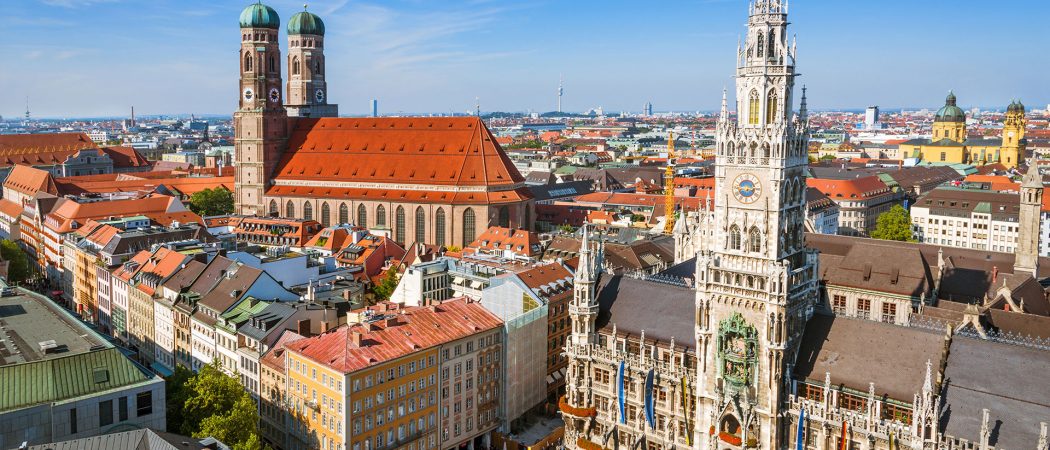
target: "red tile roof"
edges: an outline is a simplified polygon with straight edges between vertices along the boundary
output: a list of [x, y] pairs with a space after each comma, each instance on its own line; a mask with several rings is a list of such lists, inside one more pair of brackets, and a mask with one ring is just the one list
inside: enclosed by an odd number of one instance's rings
[[151, 164], [143, 155], [133, 148], [121, 146], [103, 147], [101, 150], [113, 160], [114, 167], [119, 168], [127, 168], [146, 167]]
[[144, 215], [163, 225], [167, 225], [174, 221], [178, 221], [183, 223], [194, 222], [203, 224], [202, 218], [187, 210], [173, 197], [161, 195], [154, 195], [148, 197], [133, 199], [89, 202], [81, 203], [74, 201], [65, 201], [52, 212], [46, 216], [45, 226], [61, 233], [69, 232], [86, 223], [91, 219], [98, 219], [110, 217], [124, 217], [138, 215]]
[[[576, 197], [575, 201], [578, 203], [585, 203], [601, 205], [602, 207], [621, 206], [646, 206], [650, 207], [663, 206], [665, 199], [663, 194], [656, 194], [619, 193], [601, 192], [596, 192]], [[713, 194], [710, 192], [698, 192], [698, 197], [686, 197], [676, 196], [675, 201], [676, 207], [692, 210], [696, 210], [706, 205], [706, 197]]]
[[44, 165], [57, 164], [64, 161], [70, 156], [83, 149], [98, 149], [98, 146], [84, 133], [25, 134], [0, 135], [0, 167], [4, 167], [18, 164], [33, 165]]
[[368, 308], [379, 319], [368, 323], [346, 325], [318, 336], [302, 339], [284, 344], [286, 349], [342, 373], [350, 373], [463, 338], [502, 326], [502, 321], [476, 302], [466, 298], [443, 301], [433, 306], [403, 307], [394, 303], [384, 303]]
[[6, 216], [11, 219], [16, 219], [20, 217], [24, 208], [19, 204], [8, 199], [0, 198], [0, 213]]
[[807, 185], [817, 189], [833, 200], [844, 199], [866, 199], [889, 193], [890, 189], [883, 181], [876, 176], [865, 177], [843, 180], [811, 178], [807, 178]]
[[56, 195], [58, 195], [58, 190], [54, 179], [49, 172], [25, 165], [15, 165], [10, 171], [4, 182], [4, 187], [14, 190], [27, 195], [32, 196], [41, 191]]
[[484, 231], [476, 240], [468, 245], [468, 248], [480, 250], [510, 250], [518, 254], [529, 256], [539, 255], [542, 251], [538, 234], [522, 229], [515, 229], [493, 226]]
[[509, 186], [524, 182], [523, 178], [479, 118], [343, 118], [299, 119], [289, 139], [289, 148], [276, 169], [276, 180], [299, 180], [440, 185], [451, 186]]

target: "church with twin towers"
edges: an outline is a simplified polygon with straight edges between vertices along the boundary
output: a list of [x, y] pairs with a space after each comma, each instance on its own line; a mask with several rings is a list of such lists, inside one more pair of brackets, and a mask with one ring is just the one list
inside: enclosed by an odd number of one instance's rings
[[[715, 190], [713, 201], [703, 210], [683, 215], [674, 228], [677, 258], [686, 261], [654, 276], [604, 273], [602, 248], [585, 230], [570, 308], [571, 335], [564, 350], [569, 359], [565, 395], [558, 405], [565, 423], [564, 447], [587, 450], [758, 449], [863, 450], [1013, 448], [1047, 450], [1047, 423], [1050, 419], [1050, 402], [1038, 367], [1050, 367], [1050, 347], [1028, 343], [1006, 344], [971, 333], [980, 321], [970, 316], [966, 330], [920, 325], [919, 321], [847, 317], [831, 307], [823, 274], [834, 268], [808, 244], [805, 230], [809, 124], [805, 88], [799, 88], [796, 46], [789, 30], [787, 1], [757, 0], [748, 4], [747, 35], [736, 55], [734, 108], [724, 92], [716, 133]], [[839, 247], [878, 250], [878, 257], [919, 253], [913, 248], [878, 246], [847, 237]], [[852, 252], [844, 259], [826, 259], [844, 267], [867, 263], [868, 273], [858, 270], [857, 287], [870, 281], [872, 260], [851, 262]], [[978, 389], [1026, 376], [1027, 383], [1012, 383], [1010, 389]], [[1028, 281], [1038, 269], [1018, 270], [1015, 276]], [[943, 272], [951, 257], [939, 252]], [[1027, 194], [1038, 203], [1041, 186]], [[887, 289], [905, 275], [883, 281]]]

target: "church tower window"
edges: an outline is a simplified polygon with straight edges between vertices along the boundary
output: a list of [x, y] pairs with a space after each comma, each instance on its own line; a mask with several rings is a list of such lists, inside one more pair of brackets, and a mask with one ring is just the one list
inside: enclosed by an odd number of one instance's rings
[[758, 32], [757, 39], [757, 57], [761, 57], [765, 54], [764, 47], [765, 44], [763, 32]]
[[253, 69], [253, 59], [251, 53], [245, 53], [244, 66], [244, 71], [247, 72], [251, 72]]
[[762, 235], [757, 227], [752, 227], [749, 233], [748, 246], [748, 251], [757, 253], [761, 251], [761, 245]]
[[730, 227], [729, 238], [729, 248], [733, 250], [741, 250], [741, 233], [739, 228], [737, 225], [733, 225]]
[[510, 227], [510, 216], [509, 209], [506, 205], [499, 208], [498, 215], [498, 226], [506, 228]]
[[300, 62], [298, 58], [299, 57], [293, 57], [292, 66], [292, 74], [295, 75], [300, 75]]
[[766, 113], [766, 123], [772, 123], [776, 121], [777, 115], [778, 101], [778, 97], [775, 90], [771, 89], [768, 94], [767, 98]]
[[749, 96], [748, 123], [752, 125], [757, 125], [759, 122], [759, 108], [760, 104], [759, 100], [759, 96], [757, 91], [752, 90]]

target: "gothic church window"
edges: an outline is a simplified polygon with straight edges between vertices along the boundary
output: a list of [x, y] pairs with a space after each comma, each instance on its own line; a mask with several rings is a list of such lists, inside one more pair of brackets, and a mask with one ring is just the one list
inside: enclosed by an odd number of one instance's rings
[[749, 233], [748, 246], [748, 250], [751, 252], [761, 252], [761, 233], [757, 227], [752, 227]]
[[463, 228], [462, 232], [463, 240], [463, 247], [467, 246], [475, 240], [475, 214], [472, 208], [467, 208], [463, 214]]
[[417, 207], [415, 214], [415, 240], [417, 243], [421, 243], [425, 242], [425, 213], [423, 207]]
[[439, 246], [445, 246], [445, 230], [446, 226], [445, 221], [445, 213], [443, 209], [439, 208], [435, 214], [435, 244]]
[[339, 208], [339, 215], [338, 219], [340, 224], [344, 224], [349, 223], [348, 212], [348, 208], [346, 204], [342, 203]]
[[758, 91], [752, 90], [749, 96], [748, 120], [748, 124], [755, 125], [759, 123], [759, 109], [760, 105]]
[[364, 204], [358, 206], [357, 221], [356, 225], [360, 227], [368, 227], [367, 214], [367, 210]]
[[759, 31], [757, 39], [757, 56], [762, 57], [765, 53], [764, 48], [765, 42], [763, 33]]
[[402, 243], [405, 243], [405, 237], [406, 221], [404, 209], [402, 206], [398, 206], [395, 213], [395, 241]]
[[299, 75], [300, 73], [300, 63], [298, 57], [296, 56], [297, 57], [293, 57], [292, 64], [292, 74], [295, 75]]
[[245, 72], [251, 72], [253, 69], [253, 61], [252, 56], [250, 52], [246, 52], [245, 55], [244, 67]]
[[290, 199], [286, 203], [286, 214], [285, 212], [286, 217], [293, 218], [295, 217], [295, 209], [294, 205]]
[[303, 218], [305, 220], [313, 220], [313, 208], [311, 203], [307, 201], [304, 205], [304, 210], [303, 208], [304, 213]]
[[330, 209], [327, 203], [323, 203], [321, 207], [320, 221], [324, 227], [330, 226]]
[[771, 58], [774, 57], [774, 48], [775, 50], [774, 41], [774, 33], [770, 32], [768, 36], [768, 54], [767, 56]]
[[386, 215], [385, 206], [379, 205], [376, 210], [375, 223], [377, 227], [386, 227]]
[[277, 215], [279, 214], [277, 202], [275, 200], [271, 200], [269, 204], [269, 214], [272, 215]]
[[498, 226], [508, 228], [510, 224], [510, 218], [509, 209], [506, 205], [499, 208], [498, 215]]
[[740, 250], [741, 246], [741, 234], [740, 229], [735, 225], [730, 226], [729, 239], [729, 248], [733, 250]]

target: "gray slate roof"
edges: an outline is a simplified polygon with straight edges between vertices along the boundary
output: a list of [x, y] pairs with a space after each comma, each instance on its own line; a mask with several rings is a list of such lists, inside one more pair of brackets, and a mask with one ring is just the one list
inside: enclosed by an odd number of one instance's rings
[[991, 435], [990, 444], [998, 448], [1018, 450], [1036, 447], [1040, 430], [1040, 422], [1050, 421], [1050, 390], [1042, 380], [1050, 370], [1050, 352], [966, 337], [956, 336], [952, 342], [945, 374], [945, 384], [943, 390], [944, 411], [941, 418], [942, 431], [947, 435], [979, 442], [982, 419], [982, 409], [989, 408]]
[[830, 372], [831, 383], [835, 386], [843, 385], [854, 390], [868, 392], [869, 383], [875, 383], [876, 396], [885, 394], [894, 399], [911, 403], [915, 394], [921, 391], [925, 378], [926, 362], [931, 361], [935, 369], [940, 366], [944, 337], [940, 334], [916, 328], [905, 327], [867, 320], [826, 316], [817, 314], [807, 323], [795, 367], [795, 378], [823, 384], [826, 372]]
[[695, 299], [695, 292], [692, 288], [664, 283], [642, 280], [620, 275], [606, 276], [600, 282], [598, 290], [599, 313], [596, 323], [597, 328], [611, 331], [614, 322], [618, 333], [629, 333], [637, 337], [644, 331], [647, 339], [654, 339], [668, 343], [673, 336], [677, 345], [682, 345], [691, 349], [695, 349], [694, 327], [693, 323]]

